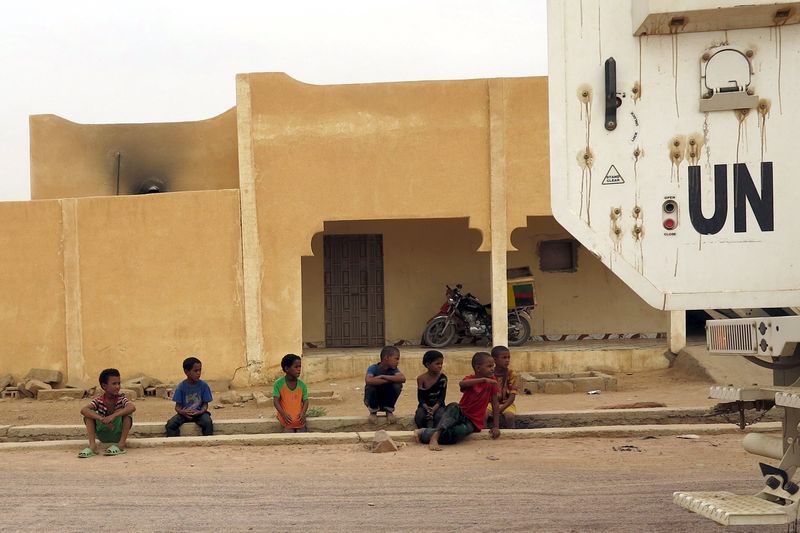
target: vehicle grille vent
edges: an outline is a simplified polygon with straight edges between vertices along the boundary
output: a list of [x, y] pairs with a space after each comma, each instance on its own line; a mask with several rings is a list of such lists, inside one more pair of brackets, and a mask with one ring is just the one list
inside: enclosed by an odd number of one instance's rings
[[717, 324], [707, 324], [707, 341], [709, 351], [717, 353], [757, 354], [757, 347], [755, 337], [756, 331], [751, 321], [742, 322], [736, 321], [731, 323]]

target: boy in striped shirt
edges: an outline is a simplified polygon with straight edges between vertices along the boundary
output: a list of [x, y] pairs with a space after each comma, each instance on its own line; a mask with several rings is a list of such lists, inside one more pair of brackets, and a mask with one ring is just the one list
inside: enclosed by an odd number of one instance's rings
[[299, 377], [301, 370], [301, 358], [294, 354], [287, 354], [282, 358], [281, 367], [286, 375], [276, 380], [273, 387], [273, 402], [277, 413], [277, 417], [283, 428], [283, 432], [306, 432], [306, 413], [309, 404], [307, 386]]
[[113, 367], [102, 371], [99, 376], [99, 383], [104, 393], [94, 399], [81, 409], [87, 431], [89, 446], [77, 454], [81, 458], [88, 458], [98, 453], [97, 440], [104, 443], [114, 443], [105, 450], [104, 455], [113, 456], [125, 453], [127, 437], [132, 426], [132, 413], [136, 410], [135, 405], [124, 396], [119, 394], [121, 386], [121, 380], [119, 371]]

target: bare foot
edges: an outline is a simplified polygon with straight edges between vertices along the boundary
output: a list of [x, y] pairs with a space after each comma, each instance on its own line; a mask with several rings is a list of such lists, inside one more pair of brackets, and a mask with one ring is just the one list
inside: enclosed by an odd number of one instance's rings
[[396, 422], [396, 418], [394, 414], [390, 412], [387, 412], [387, 424], [393, 424]]
[[423, 430], [421, 429], [417, 429], [412, 432], [415, 440], [418, 444], [421, 444], [421, 437]]
[[442, 450], [441, 446], [437, 442], [432, 439], [431, 440], [429, 444], [429, 449], [432, 451], [442, 451]]
[[378, 423], [378, 417], [376, 413], [370, 413], [368, 420], [369, 423], [375, 425]]

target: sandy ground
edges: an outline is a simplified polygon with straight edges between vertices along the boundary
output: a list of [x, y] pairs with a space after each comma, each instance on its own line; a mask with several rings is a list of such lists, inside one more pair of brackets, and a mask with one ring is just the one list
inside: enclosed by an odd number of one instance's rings
[[[554, 395], [549, 394], [521, 395], [517, 397], [517, 408], [519, 413], [530, 413], [559, 410], [589, 410], [608, 406], [638, 402], [658, 402], [670, 407], [701, 407], [714, 405], [716, 401], [707, 399], [709, 383], [681, 369], [672, 368], [631, 374], [618, 374], [619, 391], [593, 395], [578, 393]], [[78, 411], [88, 400], [66, 401], [0, 400], [0, 425], [55, 424], [73, 424], [82, 422]], [[327, 416], [367, 415], [363, 402], [363, 379], [347, 379], [308, 385], [310, 390], [334, 390], [341, 395], [342, 401], [323, 404]], [[136, 421], [165, 421], [174, 414], [172, 401], [150, 398], [137, 401]], [[275, 410], [271, 407], [257, 407], [254, 402], [246, 402], [243, 407], [226, 406], [222, 409], [212, 409], [212, 417], [218, 419], [273, 417]], [[407, 376], [409, 379], [397, 405], [397, 415], [412, 415], [416, 407], [416, 376]], [[459, 397], [457, 382], [463, 376], [450, 376], [451, 383], [448, 393], [448, 401], [457, 401]]]
[[[673, 490], [728, 490], [748, 495], [757, 491], [762, 482], [754, 458], [741, 450], [741, 437], [726, 435], [689, 440], [666, 437], [648, 440], [603, 439], [470, 441], [434, 453], [419, 445], [403, 446], [397, 453], [371, 454], [362, 445], [133, 449], [123, 456], [77, 459], [72, 451], [4, 452], [1, 457], [6, 488], [0, 501], [0, 530], [76, 531], [110, 529], [122, 531], [353, 531], [358, 530], [383, 531], [523, 531], [718, 532], [724, 530], [709, 520], [687, 512], [672, 503]], [[624, 444], [636, 446], [640, 451], [614, 451]], [[774, 526], [757, 531], [786, 531]], [[754, 531], [734, 527], [730, 531]]]

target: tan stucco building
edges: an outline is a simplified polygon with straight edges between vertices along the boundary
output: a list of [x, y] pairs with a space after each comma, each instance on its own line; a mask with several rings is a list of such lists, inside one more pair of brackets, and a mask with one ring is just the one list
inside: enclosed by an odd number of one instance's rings
[[312, 346], [349, 346], [418, 341], [426, 321], [442, 305], [445, 284], [459, 284], [494, 305], [506, 305], [506, 267], [529, 266], [535, 275], [538, 304], [532, 321], [534, 336], [594, 333], [651, 333], [669, 331], [669, 314], [649, 307], [579, 245], [574, 267], [565, 271], [540, 270], [540, 243], [571, 239], [553, 218], [549, 207], [547, 79], [529, 78], [323, 86], [303, 84], [283, 74], [243, 74], [237, 76], [237, 107], [209, 120], [170, 124], [79, 125], [49, 114], [30, 117], [32, 201], [0, 203], [0, 292], [0, 369], [20, 376], [35, 366], [63, 369], [71, 378], [91, 378], [108, 365], [171, 379], [180, 377], [180, 360], [189, 353], [202, 357], [208, 378], [265, 379], [276, 373], [280, 356]]

